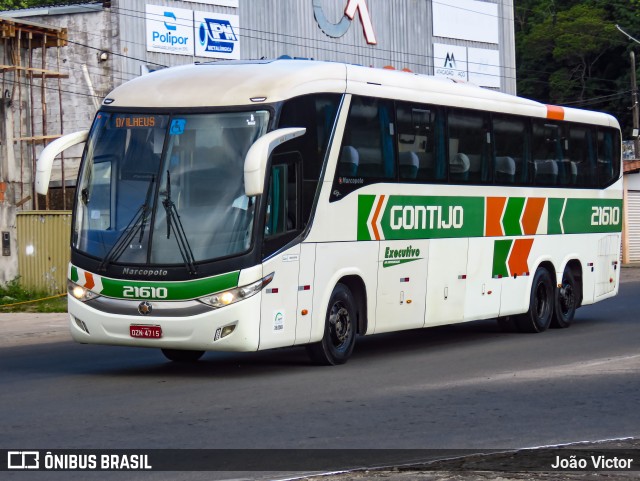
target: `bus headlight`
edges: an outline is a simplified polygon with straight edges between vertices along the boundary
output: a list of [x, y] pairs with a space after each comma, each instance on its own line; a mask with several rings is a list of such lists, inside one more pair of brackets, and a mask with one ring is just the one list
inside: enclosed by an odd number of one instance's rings
[[67, 285], [68, 289], [68, 293], [73, 297], [83, 302], [99, 297], [99, 295], [69, 280], [68, 279]]
[[272, 273], [251, 284], [245, 286], [239, 287], [197, 299], [201, 302], [217, 309], [250, 297], [258, 293], [273, 280], [274, 273]]

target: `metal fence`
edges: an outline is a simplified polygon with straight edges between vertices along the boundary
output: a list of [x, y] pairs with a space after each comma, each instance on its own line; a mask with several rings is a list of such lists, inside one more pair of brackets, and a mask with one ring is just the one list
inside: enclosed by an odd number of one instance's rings
[[66, 289], [67, 270], [70, 257], [70, 245], [71, 211], [26, 211], [17, 213], [18, 269], [21, 285], [27, 288], [47, 291], [52, 294], [64, 293]]

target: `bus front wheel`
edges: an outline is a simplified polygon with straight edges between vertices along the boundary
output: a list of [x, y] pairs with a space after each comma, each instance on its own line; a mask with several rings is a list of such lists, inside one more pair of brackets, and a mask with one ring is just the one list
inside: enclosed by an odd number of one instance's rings
[[355, 344], [357, 315], [354, 300], [351, 292], [347, 286], [342, 284], [337, 284], [333, 291], [328, 305], [323, 336], [320, 342], [308, 345], [306, 349], [313, 363], [323, 365], [337, 365], [346, 363], [352, 353]]
[[549, 326], [551, 322], [554, 310], [554, 303], [555, 297], [552, 279], [548, 270], [540, 266], [536, 271], [533, 280], [530, 298], [529, 308], [527, 312], [516, 317], [516, 321], [521, 332], [537, 333], [545, 331]]
[[204, 351], [189, 350], [167, 349], [161, 349], [165, 357], [171, 361], [185, 363], [198, 361], [203, 355]]

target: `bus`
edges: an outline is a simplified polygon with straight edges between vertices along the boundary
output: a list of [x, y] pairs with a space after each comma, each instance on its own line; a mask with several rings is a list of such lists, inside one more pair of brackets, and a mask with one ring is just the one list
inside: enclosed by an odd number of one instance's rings
[[84, 143], [73, 214], [68, 287], [68, 307], [72, 337], [80, 343], [159, 348], [171, 361], [195, 362], [207, 351], [250, 351], [304, 345], [314, 363], [340, 365], [350, 358], [357, 336], [495, 318], [505, 329], [535, 333], [570, 326], [577, 308], [615, 296], [618, 290], [622, 216], [621, 141], [619, 122], [608, 114], [548, 105], [471, 85], [405, 72], [310, 60], [260, 60], [194, 64], [161, 70], [124, 83], [106, 96], [89, 131], [66, 135], [46, 146], [38, 161], [37, 190], [46, 193], [54, 157], [69, 146]]

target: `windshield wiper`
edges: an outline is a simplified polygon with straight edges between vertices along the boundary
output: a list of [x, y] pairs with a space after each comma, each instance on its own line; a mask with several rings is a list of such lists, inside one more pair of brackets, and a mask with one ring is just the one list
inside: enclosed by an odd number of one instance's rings
[[167, 240], [173, 230], [178, 246], [179, 250], [184, 262], [185, 266], [190, 274], [194, 275], [198, 273], [195, 266], [195, 260], [182, 223], [176, 207], [171, 198], [171, 188], [170, 173], [167, 169], [166, 191], [164, 194], [165, 198], [162, 202], [164, 208], [166, 212], [167, 234]]
[[152, 175], [145, 198], [145, 202], [140, 206], [131, 220], [115, 243], [107, 253], [99, 267], [99, 271], [105, 271], [109, 264], [117, 260], [124, 252], [138, 231], [140, 231], [139, 244], [141, 244], [148, 219], [151, 212], [151, 207], [150, 203], [151, 199], [152, 188], [155, 182], [155, 175]]

